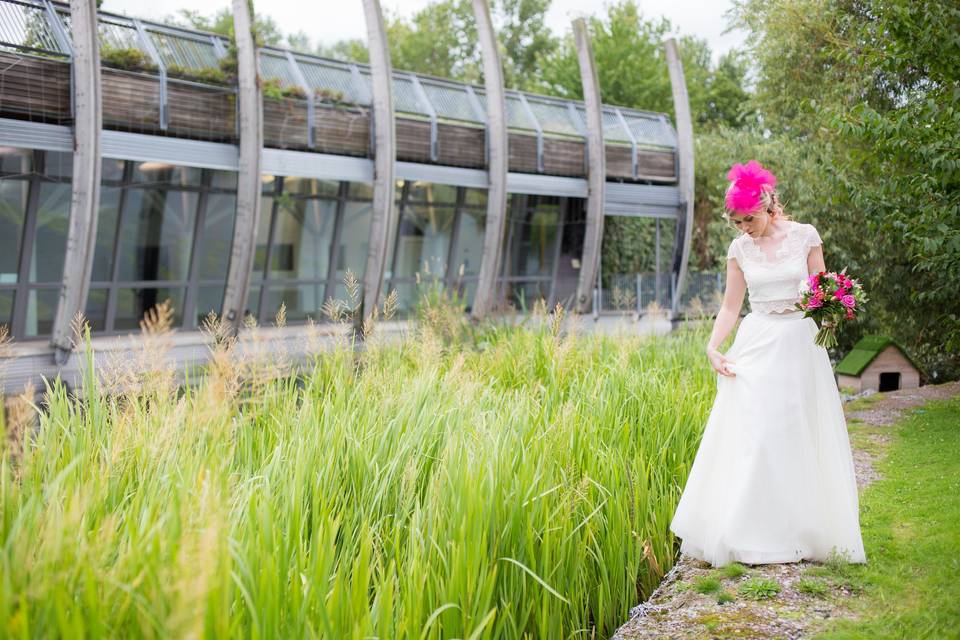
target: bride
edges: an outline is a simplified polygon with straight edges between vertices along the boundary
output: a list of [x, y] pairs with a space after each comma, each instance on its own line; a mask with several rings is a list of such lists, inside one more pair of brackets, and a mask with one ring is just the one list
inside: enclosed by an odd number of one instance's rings
[[[804, 559], [823, 561], [833, 552], [852, 562], [866, 562], [860, 530], [857, 488], [844, 414], [826, 349], [815, 344], [816, 322], [793, 307], [800, 297], [799, 285], [810, 273], [825, 271], [821, 240], [814, 226], [793, 221], [783, 211], [775, 188], [777, 178], [753, 159], [745, 165], [735, 164], [726, 177], [732, 181], [726, 195], [728, 218], [742, 233], [729, 244], [725, 295], [706, 349], [710, 363], [717, 372], [717, 392], [699, 447], [669, 529], [682, 540], [680, 551], [718, 567], [734, 561], [750, 564], [794, 562]], [[736, 323], [747, 289], [751, 311], [743, 318], [731, 348], [724, 354], [717, 350]]]

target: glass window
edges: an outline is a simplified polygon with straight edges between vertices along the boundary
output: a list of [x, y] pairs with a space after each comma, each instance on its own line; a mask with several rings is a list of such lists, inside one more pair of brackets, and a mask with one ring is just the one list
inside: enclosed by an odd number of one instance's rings
[[71, 196], [71, 185], [67, 183], [42, 183], [40, 188], [35, 235], [30, 259], [29, 282], [62, 282], [63, 266], [68, 231]]
[[119, 277], [120, 281], [161, 280], [183, 280], [187, 278], [198, 196], [196, 193], [170, 190], [155, 190], [130, 189], [128, 193], [121, 228], [121, 235], [118, 249]]
[[69, 152], [46, 151], [44, 154], [44, 164], [45, 174], [50, 177], [69, 178], [72, 176], [73, 162], [73, 154]]
[[13, 307], [14, 305], [15, 291], [11, 289], [7, 289], [3, 290], [0, 290], [0, 324], [6, 325], [10, 329], [12, 325]]
[[51, 334], [55, 313], [60, 297], [60, 289], [31, 289], [28, 294], [26, 314], [25, 337], [33, 337]]
[[558, 198], [543, 198], [528, 196], [526, 207], [520, 207], [520, 214], [511, 220], [510, 230], [506, 260], [508, 270], [506, 275], [515, 276], [551, 276], [556, 243], [559, 238], [559, 223], [560, 211]]
[[199, 186], [201, 183], [202, 169], [193, 167], [177, 166], [169, 163], [156, 161], [135, 162], [132, 180], [136, 183], [154, 184], [176, 186]]
[[350, 182], [348, 191], [350, 199], [372, 200], [373, 194], [373, 188], [372, 184], [357, 182]]
[[447, 258], [455, 211], [453, 207], [424, 205], [406, 205], [397, 235], [397, 254], [393, 272], [394, 277], [412, 277], [418, 272], [424, 277], [445, 277]]
[[92, 331], [106, 331], [106, 319], [108, 290], [91, 287], [88, 293], [88, 297], [84, 313]]
[[311, 178], [291, 177], [284, 177], [283, 188], [284, 193], [294, 196], [337, 198], [339, 190], [339, 181], [321, 180]]
[[326, 279], [330, 257], [330, 250], [335, 219], [337, 200], [286, 200], [277, 207], [275, 228], [268, 277], [274, 279]]
[[335, 297], [346, 300], [347, 294], [343, 281], [348, 268], [355, 274], [358, 280], [362, 282], [367, 258], [370, 225], [372, 216], [372, 207], [371, 203], [347, 202], [344, 209], [343, 226], [340, 237], [338, 253], [334, 276], [336, 281], [336, 288]]
[[274, 175], [264, 174], [261, 177], [261, 194], [270, 194], [274, 193], [275, 189], [275, 183], [277, 179]]
[[223, 297], [225, 289], [225, 285], [206, 285], [198, 287], [197, 292], [195, 327], [199, 328], [203, 326], [204, 320], [211, 311], [219, 316], [222, 309]]
[[470, 209], [463, 209], [461, 215], [455, 248], [456, 252], [452, 259], [454, 279], [458, 278], [459, 270], [462, 264], [464, 277], [478, 275], [482, 261], [485, 227], [485, 211]]
[[273, 323], [282, 301], [285, 305], [286, 318], [288, 322], [295, 322], [306, 321], [308, 316], [317, 321], [321, 320], [322, 315], [321, 308], [324, 302], [325, 288], [325, 282], [307, 284], [276, 285], [268, 288], [264, 309], [264, 324]]
[[118, 217], [120, 196], [123, 190], [117, 187], [101, 186], [100, 194], [101, 194], [91, 278], [92, 282], [109, 281], [112, 277], [113, 249]]
[[464, 203], [471, 206], [486, 207], [487, 203], [487, 191], [484, 189], [475, 189], [467, 188], [465, 191], [465, 196]]
[[125, 161], [123, 160], [105, 158], [102, 160], [101, 177], [101, 182], [118, 182], [122, 181]]
[[14, 174], [26, 174], [32, 171], [33, 163], [33, 151], [28, 149], [0, 146], [0, 172]]
[[[236, 210], [236, 196], [232, 194], [217, 194], [213, 193], [208, 195], [204, 219], [203, 229], [197, 251], [197, 272], [200, 279], [226, 279], [232, 243]], [[265, 217], [261, 211], [261, 218]]]
[[217, 170], [209, 170], [211, 175], [210, 184], [211, 188], [235, 191], [238, 183], [237, 172], [233, 171]]
[[274, 198], [265, 194], [261, 199], [261, 212], [256, 242], [253, 259], [253, 264], [251, 276], [251, 280], [259, 280], [263, 278], [266, 262], [267, 244], [269, 240], [269, 232], [271, 221]]
[[114, 330], [121, 331], [140, 331], [139, 323], [145, 312], [166, 299], [170, 299], [174, 311], [173, 326], [177, 327], [182, 324], [183, 301], [183, 288], [132, 288], [116, 290], [117, 300], [116, 316], [114, 320]]
[[257, 285], [252, 285], [249, 290], [245, 310], [243, 315], [245, 317], [249, 315], [256, 317], [262, 288], [258, 283]]
[[457, 188], [453, 186], [419, 181], [411, 181], [409, 184], [409, 201], [414, 202], [427, 202], [437, 204], [456, 204]]
[[547, 301], [550, 290], [550, 282], [546, 281], [538, 281], [534, 282], [504, 282], [501, 284], [505, 301], [513, 307], [516, 311], [525, 313], [531, 311], [537, 301], [541, 298]]
[[29, 190], [29, 182], [25, 180], [9, 179], [0, 179], [0, 284], [17, 282], [20, 246], [20, 241], [24, 222]]

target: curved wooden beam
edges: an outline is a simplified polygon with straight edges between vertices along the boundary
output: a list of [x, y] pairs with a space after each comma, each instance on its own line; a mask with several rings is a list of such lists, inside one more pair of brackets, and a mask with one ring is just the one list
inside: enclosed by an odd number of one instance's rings
[[685, 78], [675, 39], [669, 38], [664, 44], [674, 103], [678, 141], [678, 160], [679, 168], [678, 185], [681, 199], [675, 252], [679, 255], [679, 267], [674, 270], [676, 281], [673, 291], [671, 314], [677, 316], [681, 296], [686, 284], [694, 218], [694, 150], [691, 112]]
[[260, 214], [261, 196], [261, 184], [260, 167], [263, 136], [262, 98], [259, 85], [256, 47], [251, 30], [253, 17], [246, 0], [232, 0], [238, 64], [239, 149], [238, 166], [238, 181], [235, 224], [223, 305], [223, 317], [236, 331], [242, 322], [248, 293]]
[[476, 320], [487, 314], [495, 302], [502, 255], [502, 244], [507, 200], [508, 142], [506, 104], [502, 69], [496, 36], [493, 27], [487, 0], [472, 0], [483, 62], [486, 97], [486, 135], [488, 162], [488, 184], [487, 207], [482, 258], [477, 287], [472, 305], [471, 316]]
[[96, 0], [71, 0], [71, 25], [73, 45], [73, 93], [75, 112], [73, 170], [70, 214], [62, 283], [59, 302], [54, 319], [51, 342], [55, 350], [55, 362], [59, 365], [65, 364], [73, 347], [71, 322], [76, 313], [84, 310], [90, 278], [96, 237], [101, 175], [101, 141], [102, 113], [99, 46]]
[[587, 170], [588, 188], [584, 245], [577, 290], [576, 307], [579, 313], [588, 313], [592, 305], [592, 293], [599, 270], [600, 245], [602, 241], [606, 175], [602, 117], [602, 104], [595, 62], [585, 20], [579, 18], [573, 21], [573, 29], [585, 102], [588, 164]]
[[378, 304], [380, 295], [387, 253], [395, 222], [394, 186], [396, 146], [394, 107], [392, 87], [392, 68], [382, 12], [379, 0], [363, 0], [368, 40], [372, 86], [374, 145], [373, 210], [369, 236], [367, 261], [363, 278], [364, 287], [361, 311], [355, 318], [359, 336], [363, 320]]

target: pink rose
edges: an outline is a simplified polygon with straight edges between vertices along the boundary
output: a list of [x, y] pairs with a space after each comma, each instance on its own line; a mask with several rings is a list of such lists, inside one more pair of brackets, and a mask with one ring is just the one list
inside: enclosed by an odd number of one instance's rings
[[845, 307], [849, 309], [854, 309], [856, 302], [854, 296], [850, 295], [844, 295], [841, 299], [841, 304]]
[[812, 309], [819, 308], [823, 305], [823, 301], [818, 292], [818, 294], [814, 296], [808, 301], [807, 305], [807, 309]]
[[846, 311], [846, 319], [851, 320], [854, 318], [854, 313], [853, 309], [849, 308]]
[[843, 297], [847, 295], [847, 291], [844, 288], [840, 287], [834, 293], [834, 297], [838, 299], [842, 299]]

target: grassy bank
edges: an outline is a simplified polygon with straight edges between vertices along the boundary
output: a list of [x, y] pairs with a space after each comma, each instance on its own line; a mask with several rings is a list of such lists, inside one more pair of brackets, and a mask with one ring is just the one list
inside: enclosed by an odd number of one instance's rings
[[859, 619], [839, 621], [818, 637], [826, 639], [925, 638], [960, 638], [960, 471], [960, 398], [947, 401], [934, 401], [914, 411], [898, 424], [886, 457], [878, 467], [883, 478], [868, 487], [861, 494], [861, 524], [868, 561], [866, 565], [835, 566], [833, 573], [845, 583], [864, 591], [852, 604]]
[[237, 363], [230, 343], [219, 346], [205, 380], [179, 393], [168, 373], [131, 369], [104, 383], [89, 369], [83, 398], [71, 398], [60, 385], [51, 389], [36, 433], [9, 424], [0, 476], [0, 633], [12, 637], [99, 637], [558, 638], [608, 636], [671, 566], [673, 551], [666, 533], [715, 391], [715, 378], [703, 357], [704, 329], [649, 339], [564, 335], [545, 322], [539, 329], [490, 329], [474, 343], [458, 346], [427, 331], [399, 345], [373, 344], [358, 362], [348, 346], [320, 355], [299, 379], [277, 374], [284, 356], [266, 347], [261, 361]]

